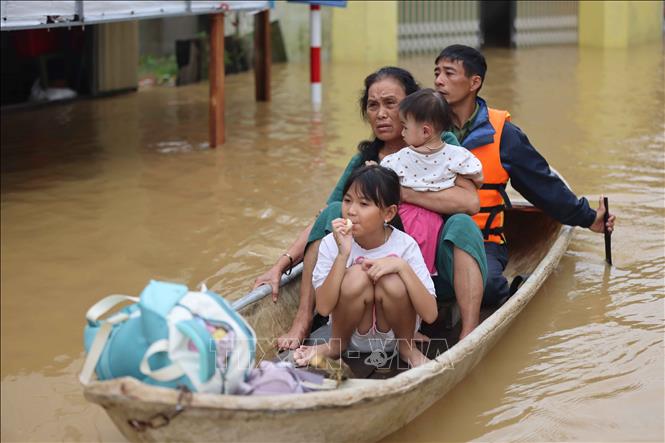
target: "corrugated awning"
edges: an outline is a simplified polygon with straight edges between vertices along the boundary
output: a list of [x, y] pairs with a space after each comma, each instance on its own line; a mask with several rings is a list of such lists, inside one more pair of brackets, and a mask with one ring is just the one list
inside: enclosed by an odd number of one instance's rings
[[22, 1], [2, 0], [0, 4], [1, 14], [0, 31], [43, 28], [65, 26], [77, 26], [108, 22], [203, 14], [210, 14], [231, 11], [255, 12], [271, 8], [273, 1], [116, 1], [85, 0], [55, 1]]

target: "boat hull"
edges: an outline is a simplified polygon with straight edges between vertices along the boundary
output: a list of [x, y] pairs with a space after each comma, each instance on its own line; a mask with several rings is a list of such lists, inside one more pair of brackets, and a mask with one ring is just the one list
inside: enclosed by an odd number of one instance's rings
[[[219, 441], [223, 442], [258, 441], [375, 441], [401, 428], [442, 397], [471, 371], [507, 330], [512, 322], [534, 296], [547, 277], [555, 269], [566, 250], [573, 234], [573, 229], [550, 221], [537, 228], [542, 234], [538, 251], [533, 250], [534, 242], [517, 222], [513, 222], [513, 236], [516, 243], [516, 253], [511, 249], [511, 268], [506, 271], [513, 274], [529, 271], [530, 276], [516, 294], [484, 321], [469, 335], [431, 362], [384, 380], [351, 379], [334, 391], [276, 396], [241, 396], [194, 394], [191, 403], [165, 426], [139, 431], [129, 424], [131, 420], [148, 420], [157, 414], [168, 414], [178, 402], [178, 391], [145, 385], [131, 378], [91, 383], [85, 387], [84, 395], [89, 400], [102, 406], [123, 434], [131, 441]], [[265, 294], [251, 294], [235, 304], [256, 330], [265, 359], [274, 355], [272, 341], [277, 334], [288, 329], [297, 307], [299, 280], [296, 273], [286, 280], [278, 304], [271, 302], [267, 288], [262, 289]], [[514, 210], [513, 215], [524, 219], [524, 227], [538, 225], [533, 221], [547, 218], [541, 213], [525, 206]], [[520, 242], [532, 248], [532, 254], [520, 255]]]

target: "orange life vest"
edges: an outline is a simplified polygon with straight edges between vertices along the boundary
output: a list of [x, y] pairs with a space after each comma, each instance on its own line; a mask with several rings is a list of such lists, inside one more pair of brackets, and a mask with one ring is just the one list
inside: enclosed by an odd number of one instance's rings
[[506, 206], [510, 207], [510, 202], [505, 191], [505, 187], [509, 178], [507, 171], [503, 168], [500, 158], [500, 141], [505, 121], [510, 121], [510, 112], [488, 108], [489, 121], [495, 131], [493, 142], [473, 149], [472, 153], [480, 160], [483, 169], [484, 185], [478, 190], [481, 209], [473, 218], [483, 234], [484, 240], [501, 244], [505, 242], [505, 238], [503, 234], [504, 216], [504, 210]]

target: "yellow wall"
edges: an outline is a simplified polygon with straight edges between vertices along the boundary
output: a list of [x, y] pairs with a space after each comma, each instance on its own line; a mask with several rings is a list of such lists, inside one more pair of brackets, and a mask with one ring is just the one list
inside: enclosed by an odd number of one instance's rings
[[368, 62], [396, 63], [398, 55], [398, 30], [397, 1], [365, 1], [353, 0], [347, 2], [347, 8], [332, 8], [332, 61]]
[[630, 46], [661, 41], [663, 34], [663, 1], [595, 1], [585, 0], [579, 2], [579, 46], [587, 46], [617, 48], [624, 48]]

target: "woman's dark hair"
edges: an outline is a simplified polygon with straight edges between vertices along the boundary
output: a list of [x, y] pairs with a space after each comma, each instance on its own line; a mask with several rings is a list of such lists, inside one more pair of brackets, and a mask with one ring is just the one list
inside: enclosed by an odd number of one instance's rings
[[[367, 120], [367, 115], [368, 93], [371, 86], [375, 83], [386, 78], [390, 78], [396, 81], [403, 87], [404, 91], [407, 96], [419, 90], [420, 87], [410, 72], [398, 67], [388, 66], [382, 68], [366, 77], [364, 83], [364, 90], [359, 101], [360, 109], [363, 119]], [[374, 136], [374, 140], [366, 140], [359, 143], [358, 148], [364, 162], [367, 161], [379, 161], [378, 155], [379, 151], [385, 143]]]
[[428, 123], [432, 125], [435, 133], [440, 134], [442, 131], [447, 130], [452, 126], [452, 114], [449, 106], [443, 95], [432, 89], [428, 88], [419, 90], [403, 99], [399, 106], [400, 115], [404, 117], [410, 117], [419, 123]]
[[354, 183], [356, 185], [359, 193], [376, 204], [379, 208], [386, 208], [392, 205], [399, 205], [400, 201], [400, 185], [399, 178], [393, 170], [377, 165], [368, 165], [359, 168], [353, 171], [348, 178], [343, 190], [343, 195], [345, 195]]

